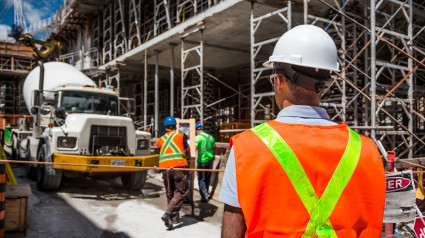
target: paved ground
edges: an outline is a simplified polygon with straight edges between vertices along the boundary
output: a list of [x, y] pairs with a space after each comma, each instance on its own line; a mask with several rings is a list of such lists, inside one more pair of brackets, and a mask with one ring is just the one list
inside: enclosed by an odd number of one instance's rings
[[41, 192], [37, 190], [35, 182], [26, 178], [23, 174], [25, 169], [21, 166], [12, 165], [19, 184], [26, 183], [30, 184], [33, 194], [29, 199], [27, 238], [68, 237], [122, 238], [131, 237], [171, 237], [175, 238], [182, 237], [187, 238], [194, 237], [199, 238], [220, 237], [223, 204], [212, 200], [208, 203], [200, 203], [199, 194], [195, 190], [195, 204], [194, 215], [183, 215], [180, 223], [175, 225], [175, 230], [167, 230], [160, 218], [164, 212], [166, 205], [165, 191], [158, 175], [151, 171], [153, 176], [149, 177], [142, 192], [129, 192], [122, 189], [120, 179], [66, 178], [57, 192]]

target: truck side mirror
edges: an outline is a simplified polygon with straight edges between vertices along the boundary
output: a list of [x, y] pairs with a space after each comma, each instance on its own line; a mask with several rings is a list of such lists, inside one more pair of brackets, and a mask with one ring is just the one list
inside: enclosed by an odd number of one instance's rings
[[56, 117], [63, 119], [67, 118], [66, 117], [66, 116], [65, 112], [63, 108], [57, 108], [56, 107], [55, 112]]
[[31, 111], [31, 114], [36, 115], [38, 112], [38, 107], [34, 106], [33, 106], [30, 111]]

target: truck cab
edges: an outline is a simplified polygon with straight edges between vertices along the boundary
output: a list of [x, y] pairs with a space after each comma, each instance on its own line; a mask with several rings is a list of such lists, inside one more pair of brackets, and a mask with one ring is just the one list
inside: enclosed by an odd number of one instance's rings
[[[76, 173], [82, 173], [92, 176], [99, 174], [120, 177], [125, 189], [138, 190], [142, 188], [146, 179], [146, 171], [135, 168], [111, 167], [111, 166], [155, 166], [158, 162], [158, 156], [150, 156], [150, 133], [135, 129], [133, 121], [130, 117], [120, 116], [120, 103], [117, 91], [110, 88], [97, 87], [94, 83], [82, 85], [69, 83], [43, 90], [43, 104], [39, 107], [33, 107], [36, 96], [33, 96], [30, 109], [34, 117], [40, 111], [40, 125], [31, 125], [34, 130], [30, 130], [29, 126], [22, 126], [18, 129], [13, 130], [12, 141], [12, 153], [15, 159], [24, 159], [32, 161], [53, 162], [62, 164], [27, 166], [27, 175], [37, 179], [37, 186], [43, 190], [53, 190], [59, 188], [62, 176], [72, 175]], [[35, 127], [40, 136], [33, 136]], [[79, 166], [67, 165], [68, 164], [79, 164]], [[98, 165], [107, 165], [99, 168]]]

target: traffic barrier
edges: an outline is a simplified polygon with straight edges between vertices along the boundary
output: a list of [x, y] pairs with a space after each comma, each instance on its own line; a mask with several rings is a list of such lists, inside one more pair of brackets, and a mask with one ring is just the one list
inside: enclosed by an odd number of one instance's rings
[[0, 163], [0, 238], [4, 237], [5, 227], [5, 200], [6, 180], [6, 176], [5, 171], [6, 173], [5, 167], [6, 167], [4, 163]]

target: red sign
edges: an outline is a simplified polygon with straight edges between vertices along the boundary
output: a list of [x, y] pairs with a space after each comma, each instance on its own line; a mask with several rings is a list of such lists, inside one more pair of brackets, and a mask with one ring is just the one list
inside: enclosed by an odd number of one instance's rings
[[401, 190], [409, 186], [411, 181], [402, 177], [387, 177], [386, 180], [386, 191], [389, 192]]
[[[425, 238], [425, 226], [422, 220], [420, 219], [422, 218], [416, 218], [415, 221], [414, 226], [414, 230], [418, 238]], [[425, 218], [424, 219], [425, 221]]]

